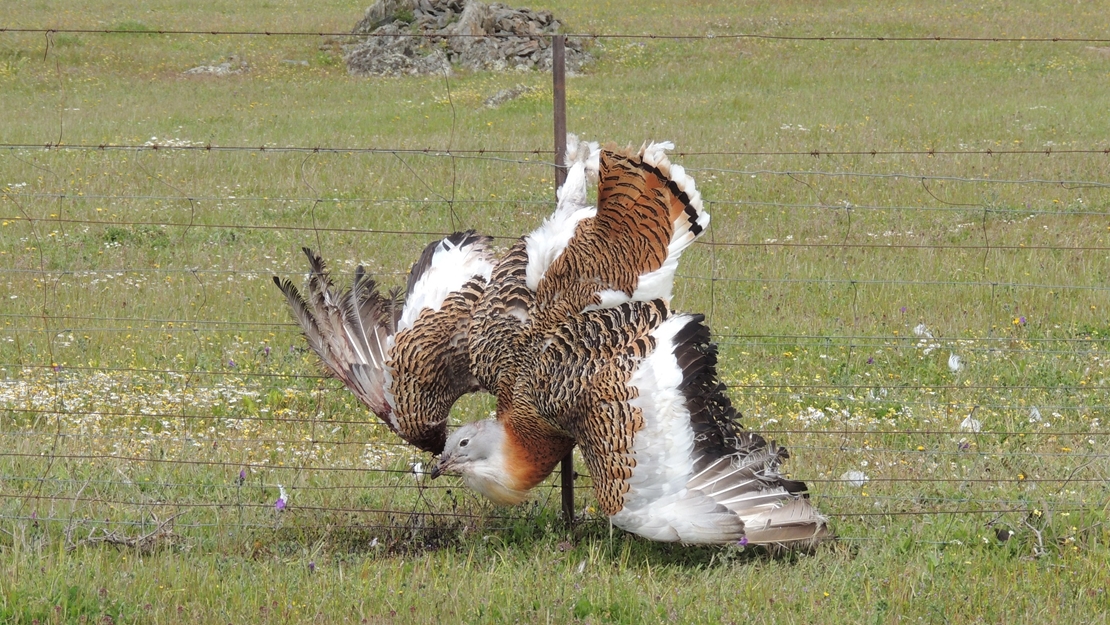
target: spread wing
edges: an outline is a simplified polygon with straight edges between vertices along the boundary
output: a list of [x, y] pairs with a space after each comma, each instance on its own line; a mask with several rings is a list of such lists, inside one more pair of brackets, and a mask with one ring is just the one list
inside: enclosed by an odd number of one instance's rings
[[671, 314], [661, 299], [649, 302], [628, 302], [612, 308], [589, 311], [566, 322], [553, 334], [536, 366], [537, 386], [552, 389], [534, 398], [541, 412], [552, 415], [576, 440], [592, 476], [599, 503], [614, 525], [654, 540], [694, 543], [723, 543], [747, 538], [752, 543], [783, 543], [812, 540], [825, 534], [825, 521], [804, 496], [806, 484], [785, 478], [778, 469], [787, 456], [786, 450], [739, 426], [737, 414], [716, 374], [716, 347], [709, 342], [709, 331], [700, 315]]
[[384, 364], [390, 341], [402, 309], [402, 297], [399, 291], [380, 292], [374, 280], [359, 265], [351, 288], [341, 292], [336, 290], [330, 274], [322, 258], [309, 248], [303, 248], [311, 266], [306, 290], [307, 297], [303, 296], [291, 280], [273, 277], [275, 284], [281, 289], [309, 345], [321, 360], [327, 372], [340, 379], [356, 396], [393, 429], [397, 429], [391, 405], [385, 397], [386, 375]]
[[351, 289], [338, 292], [321, 257], [306, 247], [311, 269], [305, 298], [290, 280], [273, 279], [287, 300], [309, 344], [321, 360], [327, 372], [337, 378], [404, 440], [423, 450], [440, 453], [446, 438], [446, 419], [451, 406], [463, 394], [481, 388], [469, 369], [468, 338], [472, 308], [483, 292], [493, 266], [489, 238], [470, 231], [456, 233], [428, 245], [411, 270], [404, 298], [397, 289], [383, 294], [361, 266], [357, 268]]

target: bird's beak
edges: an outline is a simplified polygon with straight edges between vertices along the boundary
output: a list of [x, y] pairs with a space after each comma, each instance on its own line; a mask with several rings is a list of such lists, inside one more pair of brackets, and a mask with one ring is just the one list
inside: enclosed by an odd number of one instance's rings
[[433, 467], [430, 473], [431, 479], [435, 479], [451, 468], [452, 468], [454, 462], [454, 458], [452, 455], [444, 454], [439, 459], [437, 463]]

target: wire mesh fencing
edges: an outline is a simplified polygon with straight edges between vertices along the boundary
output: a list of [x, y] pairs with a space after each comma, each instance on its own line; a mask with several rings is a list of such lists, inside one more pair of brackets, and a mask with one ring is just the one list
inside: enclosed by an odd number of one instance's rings
[[[300, 246], [318, 248], [343, 280], [360, 264], [385, 284], [400, 284], [425, 243], [456, 230], [475, 227], [505, 246], [537, 225], [554, 206], [551, 150], [469, 137], [458, 146], [225, 145], [174, 136], [141, 142], [0, 143], [3, 307], [0, 313], [0, 509], [4, 530], [148, 548], [171, 535], [218, 543], [228, 535], [269, 530], [318, 535], [342, 530], [368, 544], [447, 540], [460, 533], [558, 523], [558, 486], [550, 480], [524, 508], [494, 509], [454, 481], [428, 479], [430, 457], [402, 444], [335, 381], [322, 376], [270, 279], [304, 274]], [[748, 426], [790, 449], [787, 472], [805, 481], [842, 540], [867, 540], [893, 532], [928, 541], [1004, 540], [1002, 532], [1027, 529], [1065, 545], [1102, 529], [1107, 507], [1110, 334], [1110, 158], [1107, 146], [1003, 145], [982, 136], [955, 150], [908, 149], [879, 144], [859, 149], [784, 150], [756, 147], [716, 151], [680, 144], [674, 156], [696, 179], [714, 219], [708, 233], [683, 257], [675, 290], [675, 308], [706, 314], [720, 348], [720, 374]], [[488, 415], [493, 399], [478, 395], [462, 399], [453, 414], [457, 423]], [[602, 521], [592, 505], [588, 475], [577, 477], [581, 520]], [[834, 134], [836, 130], [781, 123], [779, 133]]]

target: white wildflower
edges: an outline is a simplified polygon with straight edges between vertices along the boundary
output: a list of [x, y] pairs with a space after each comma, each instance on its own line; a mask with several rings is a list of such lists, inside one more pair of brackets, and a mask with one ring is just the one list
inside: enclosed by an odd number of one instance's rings
[[962, 367], [961, 360], [959, 356], [954, 353], [949, 355], [948, 363], [948, 367], [953, 373], [957, 373]]
[[969, 414], [960, 424], [960, 429], [966, 431], [977, 433], [981, 431], [981, 422], [973, 418], [973, 414]]
[[812, 406], [808, 406], [802, 413], [797, 416], [798, 420], [802, 421], [804, 426], [807, 427], [826, 420], [827, 416], [825, 412]]
[[857, 487], [862, 487], [869, 481], [869, 477], [861, 471], [847, 471], [839, 478], [843, 481], [847, 482], [851, 485]]

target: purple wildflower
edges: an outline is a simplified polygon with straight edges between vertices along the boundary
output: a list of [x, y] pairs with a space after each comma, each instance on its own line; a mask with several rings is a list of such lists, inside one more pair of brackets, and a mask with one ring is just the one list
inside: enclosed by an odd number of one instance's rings
[[228, 364], [229, 367], [234, 368], [236, 365], [235, 361], [233, 359], [229, 359]]
[[264, 349], [264, 355], [267, 357], [269, 357], [271, 350], [270, 346], [266, 346]]
[[902, 306], [900, 310], [901, 310], [901, 313], [906, 313], [907, 309], [907, 307], [906, 306]]
[[240, 470], [238, 477], [238, 484], [241, 485], [245, 482], [246, 477], [245, 468], [244, 468]]
[[275, 503], [275, 510], [281, 512], [286, 508], [288, 501], [288, 496], [282, 484], [278, 484], [279, 493], [279, 497]]
[[873, 357], [869, 357], [867, 361], [865, 362], [869, 365], [873, 364], [874, 363], [874, 359]]
[[315, 571], [316, 566], [314, 562], [315, 561], [310, 561], [308, 565], [308, 568], [310, 573], [314, 573]]
[[1019, 318], [1019, 322], [1021, 325], [1025, 325], [1026, 323], [1026, 319], [1024, 316], [1020, 316]]
[[745, 536], [738, 541], [738, 545], [742, 547], [747, 545], [749, 541], [747, 537]]

